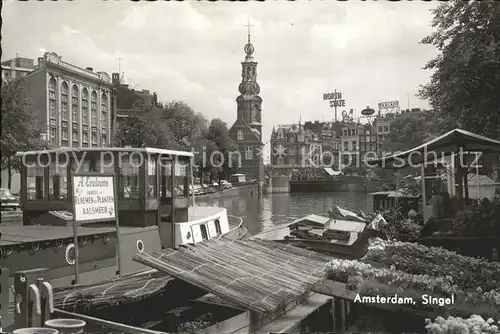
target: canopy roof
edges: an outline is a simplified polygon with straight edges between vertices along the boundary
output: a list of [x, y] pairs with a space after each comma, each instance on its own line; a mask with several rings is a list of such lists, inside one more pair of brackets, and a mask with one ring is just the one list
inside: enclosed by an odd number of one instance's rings
[[439, 160], [454, 153], [467, 152], [500, 153], [500, 141], [492, 139], [479, 135], [460, 129], [454, 129], [428, 142], [407, 151], [371, 161], [370, 164], [373, 166], [399, 168], [403, 168], [409, 166], [418, 167], [422, 162], [426, 163], [434, 161], [436, 156]]
[[145, 147], [141, 148], [119, 147], [84, 147], [80, 148], [70, 147], [60, 147], [60, 148], [45, 150], [22, 152], [15, 153], [19, 156], [25, 156], [43, 154], [61, 154], [75, 152], [75, 153], [92, 152], [138, 152], [149, 154], [154, 154], [172, 156], [192, 157], [193, 153], [191, 152], [179, 151]]

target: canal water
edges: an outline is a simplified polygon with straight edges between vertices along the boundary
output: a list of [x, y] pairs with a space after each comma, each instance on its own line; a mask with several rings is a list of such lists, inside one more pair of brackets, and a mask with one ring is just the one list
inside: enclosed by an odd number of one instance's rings
[[345, 192], [345, 193], [336, 192], [334, 193], [312, 193], [294, 194], [286, 193], [262, 195], [260, 198], [255, 194], [246, 194], [243, 196], [228, 198], [201, 198], [196, 200], [196, 204], [202, 206], [206, 205], [223, 207], [228, 210], [228, 214], [243, 218], [245, 226], [252, 235], [254, 235], [266, 229], [271, 228], [279, 224], [293, 221], [293, 220], [310, 214], [327, 215], [328, 210], [335, 205], [345, 209], [360, 209], [366, 212], [369, 205], [369, 197], [364, 193]]

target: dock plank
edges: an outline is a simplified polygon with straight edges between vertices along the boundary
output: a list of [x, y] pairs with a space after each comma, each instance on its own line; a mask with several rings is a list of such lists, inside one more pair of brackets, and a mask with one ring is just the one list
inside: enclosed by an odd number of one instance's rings
[[332, 297], [316, 293], [312, 293], [304, 303], [298, 305], [289, 312], [265, 325], [259, 329], [259, 333], [290, 333], [301, 329], [301, 321], [331, 300]]

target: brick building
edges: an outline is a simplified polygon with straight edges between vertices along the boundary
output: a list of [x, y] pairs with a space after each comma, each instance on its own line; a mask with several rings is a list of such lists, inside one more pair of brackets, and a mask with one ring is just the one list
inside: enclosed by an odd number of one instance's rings
[[21, 57], [17, 57], [12, 59], [1, 62], [2, 76], [2, 81], [7, 81], [19, 78], [24, 77], [29, 73], [35, 70], [36, 68], [35, 64], [33, 59], [25, 58]]
[[43, 137], [50, 142], [53, 147], [69, 146], [78, 147], [88, 147], [109, 146], [112, 121], [111, 115], [112, 85], [109, 75], [104, 72], [96, 72], [91, 67], [84, 68], [65, 62], [55, 53], [47, 53], [42, 57], [38, 58], [38, 65], [35, 70], [25, 75], [26, 94], [30, 99], [39, 119], [46, 124], [47, 130]]

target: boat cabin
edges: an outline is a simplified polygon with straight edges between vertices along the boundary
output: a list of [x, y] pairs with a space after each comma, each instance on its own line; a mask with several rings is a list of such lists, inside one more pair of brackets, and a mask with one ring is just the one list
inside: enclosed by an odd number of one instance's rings
[[399, 208], [402, 215], [407, 216], [409, 211], [413, 209], [417, 212], [419, 212], [419, 203], [420, 197], [419, 195], [407, 194], [401, 191], [382, 191], [378, 192], [368, 194], [372, 197], [372, 201], [368, 201], [373, 203], [372, 208], [367, 208], [368, 211], [382, 211], [393, 210]]
[[190, 208], [189, 187], [191, 181], [193, 153], [150, 148], [60, 148], [51, 150], [18, 153], [22, 158], [20, 201], [22, 206], [24, 225], [54, 225], [58, 220], [65, 225], [72, 217], [72, 175], [79, 173], [113, 173], [117, 192], [117, 208], [120, 227], [140, 227], [159, 226], [163, 247], [174, 247], [179, 244], [194, 242], [199, 233], [200, 241], [210, 239], [211, 233], [215, 236], [225, 233], [229, 229], [225, 212], [211, 227], [206, 224], [191, 232], [188, 239], [182, 229], [191, 227], [180, 226], [174, 227], [180, 223], [195, 221], [217, 214], [210, 208]]

